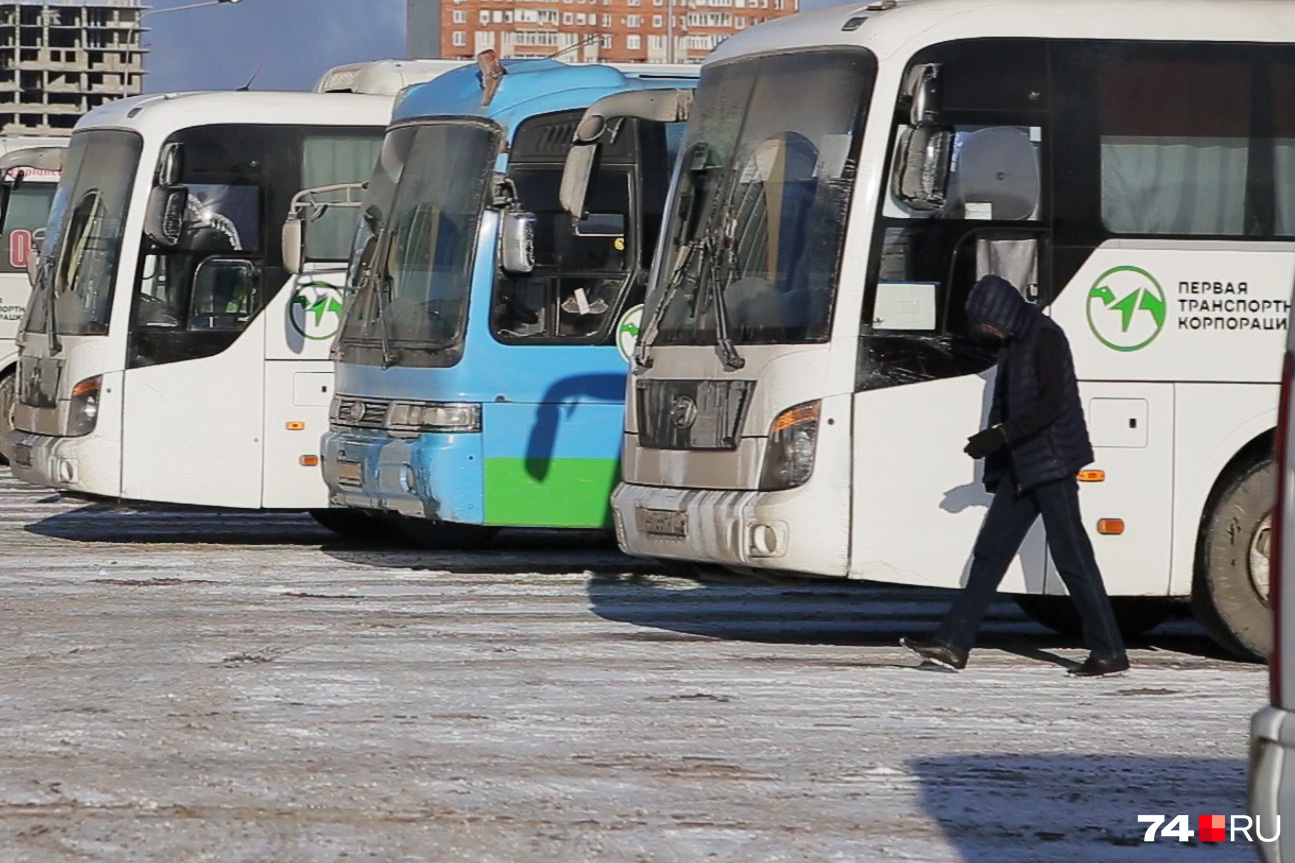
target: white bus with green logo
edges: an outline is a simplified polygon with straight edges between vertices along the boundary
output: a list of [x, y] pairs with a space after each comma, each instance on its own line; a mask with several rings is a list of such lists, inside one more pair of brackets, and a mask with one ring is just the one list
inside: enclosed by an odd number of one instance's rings
[[[1241, 654], [1264, 655], [1270, 642], [1267, 582], [1279, 357], [1286, 336], [1295, 241], [1295, 4], [1231, 0], [1051, 0], [888, 0], [804, 14], [739, 33], [708, 57], [696, 91], [628, 389], [621, 484], [613, 495], [619, 541], [628, 552], [751, 571], [780, 571], [949, 588], [961, 584], [989, 498], [964, 444], [986, 422], [993, 358], [970, 334], [963, 305], [971, 287], [985, 274], [1000, 274], [1062, 325], [1073, 350], [1096, 461], [1080, 475], [1083, 511], [1125, 631], [1147, 630], [1185, 601], [1218, 641]], [[1030, 614], [1057, 629], [1078, 628], [1036, 525], [1004, 583]]]
[[[341, 317], [341, 290], [358, 212], [353, 207], [321, 208], [310, 235], [312, 266], [293, 276], [282, 261], [281, 225], [300, 189], [362, 182], [370, 176], [397, 93], [411, 77], [404, 73], [382, 75], [376, 92], [216, 92], [148, 95], [112, 102], [83, 116], [71, 136], [19, 339], [11, 464], [19, 479], [89, 497], [255, 509], [310, 510], [325, 525], [342, 531], [366, 528], [365, 515], [330, 510], [319, 464], [320, 436], [327, 430], [333, 375], [329, 349]], [[460, 63], [421, 69], [425, 80]]]

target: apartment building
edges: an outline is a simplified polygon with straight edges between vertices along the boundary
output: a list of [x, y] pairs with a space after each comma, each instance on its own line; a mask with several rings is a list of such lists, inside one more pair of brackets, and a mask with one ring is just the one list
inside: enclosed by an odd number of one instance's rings
[[104, 102], [141, 93], [144, 80], [141, 14], [144, 9], [138, 0], [92, 0], [88, 2], [0, 2], [0, 135], [67, 135], [81, 115]]
[[435, 2], [440, 5], [440, 57], [470, 59], [482, 50], [493, 49], [503, 58], [539, 58], [553, 55], [572, 62], [699, 62], [720, 42], [744, 28], [797, 12], [797, 0], [409, 0], [412, 8], [416, 3], [425, 9]]

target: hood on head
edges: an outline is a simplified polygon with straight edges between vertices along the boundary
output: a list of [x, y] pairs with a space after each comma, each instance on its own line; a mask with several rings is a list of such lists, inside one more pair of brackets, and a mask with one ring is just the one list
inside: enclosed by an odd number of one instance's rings
[[1011, 336], [1018, 335], [1028, 322], [1030, 314], [1036, 310], [1030, 304], [1010, 282], [996, 275], [986, 275], [972, 288], [966, 303], [966, 311], [971, 322], [989, 324]]

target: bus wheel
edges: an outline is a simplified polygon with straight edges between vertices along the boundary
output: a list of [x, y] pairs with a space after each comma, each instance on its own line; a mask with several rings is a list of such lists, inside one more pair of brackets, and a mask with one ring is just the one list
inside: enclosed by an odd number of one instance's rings
[[[1149, 631], [1170, 617], [1174, 611], [1173, 603], [1169, 600], [1156, 597], [1112, 597], [1111, 602], [1118, 626], [1124, 639], [1136, 638]], [[1037, 623], [1062, 635], [1077, 638], [1082, 636], [1081, 620], [1069, 596], [1017, 595], [1012, 597], [1025, 614]]]
[[10, 439], [13, 430], [12, 419], [12, 411], [16, 398], [16, 373], [11, 373], [0, 380], [0, 463], [7, 465], [11, 463], [13, 448]]
[[1197, 554], [1197, 563], [1192, 596], [1192, 613], [1220, 646], [1241, 657], [1262, 660], [1271, 650], [1271, 615], [1268, 607], [1271, 528], [1271, 510], [1275, 499], [1276, 469], [1271, 459], [1265, 459], [1230, 477], [1206, 514]]
[[364, 510], [336, 508], [311, 510], [310, 514], [317, 523], [329, 530], [348, 539], [373, 540], [391, 540], [396, 534], [391, 525], [391, 519]]
[[420, 518], [404, 517], [399, 519], [399, 529], [405, 537], [423, 548], [443, 550], [471, 550], [480, 548], [489, 544], [497, 532], [497, 528], [484, 526], [434, 521]]

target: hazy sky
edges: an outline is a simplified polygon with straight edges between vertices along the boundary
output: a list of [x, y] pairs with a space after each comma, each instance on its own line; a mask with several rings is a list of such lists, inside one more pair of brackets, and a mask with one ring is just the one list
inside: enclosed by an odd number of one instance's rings
[[[327, 68], [347, 62], [405, 56], [404, 0], [240, 0], [239, 4], [148, 14], [143, 21], [148, 26], [145, 89], [150, 92], [196, 89], [225, 89], [243, 86], [259, 67], [254, 89], [309, 89]], [[152, 0], [147, 4], [158, 10], [184, 5], [196, 0]], [[801, 0], [803, 9], [826, 7], [842, 0]]]

